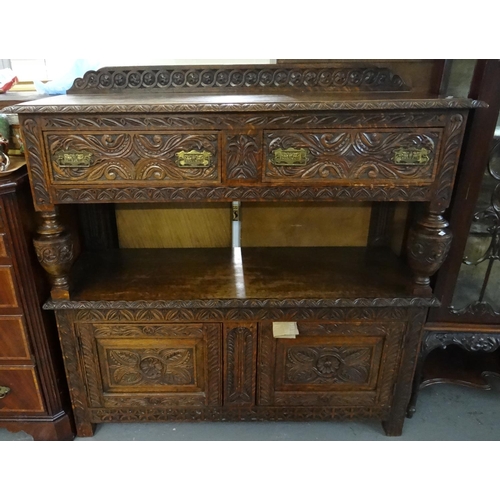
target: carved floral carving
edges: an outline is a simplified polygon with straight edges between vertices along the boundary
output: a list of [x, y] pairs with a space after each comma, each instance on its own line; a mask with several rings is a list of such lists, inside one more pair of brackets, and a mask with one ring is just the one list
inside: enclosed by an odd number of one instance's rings
[[285, 382], [293, 384], [306, 384], [343, 383], [366, 384], [369, 378], [373, 350], [369, 347], [358, 348], [338, 347], [310, 347], [298, 346], [288, 348], [286, 353], [285, 374]]
[[106, 353], [111, 380], [114, 386], [142, 385], [191, 385], [194, 380], [194, 372], [193, 349], [181, 348], [167, 349], [108, 349]]
[[[306, 165], [296, 166], [287, 166], [275, 165], [270, 160], [266, 162], [265, 178], [291, 181], [343, 179], [432, 179], [434, 167], [433, 157], [439, 141], [439, 131], [428, 131], [424, 133], [406, 132], [364, 131], [351, 131], [341, 130], [321, 133], [267, 132], [265, 138], [268, 155], [277, 148], [285, 149], [292, 148], [307, 148], [310, 158]], [[394, 159], [395, 152], [399, 147], [412, 148], [424, 147], [429, 151], [430, 159], [425, 165], [396, 165]]]
[[399, 91], [410, 90], [402, 78], [387, 68], [373, 67], [308, 67], [310, 68], [265, 65], [227, 68], [199, 67], [149, 67], [127, 68], [103, 68], [97, 71], [89, 71], [81, 78], [76, 79], [72, 87], [68, 90], [68, 94], [89, 93], [94, 91], [133, 89], [156, 89], [164, 91], [180, 89], [198, 91], [213, 88], [235, 89], [258, 88], [295, 88], [303, 90], [313, 90], [317, 87], [324, 90], [329, 89], [347, 91], [358, 90]]
[[260, 136], [244, 134], [226, 135], [226, 175], [227, 179], [250, 179], [257, 180], [261, 155], [261, 145]]
[[[49, 150], [53, 158], [55, 153], [68, 150], [81, 151], [92, 151], [92, 164], [88, 167], [72, 167], [60, 166], [57, 161], [52, 161], [54, 181], [83, 181], [88, 182], [103, 181], [156, 181], [160, 180], [183, 181], [209, 181], [218, 179], [217, 142], [218, 138], [217, 134], [204, 134], [194, 135], [179, 133], [175, 134], [153, 133], [149, 134], [128, 132], [124, 133], [111, 133], [105, 134], [57, 135], [48, 135]], [[207, 151], [213, 155], [212, 164], [203, 168], [181, 168], [176, 163], [176, 153], [190, 150]]]

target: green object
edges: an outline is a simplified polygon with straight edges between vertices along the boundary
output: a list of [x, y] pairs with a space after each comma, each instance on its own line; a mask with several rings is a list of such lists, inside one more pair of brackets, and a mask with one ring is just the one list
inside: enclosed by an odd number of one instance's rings
[[3, 137], [4, 139], [9, 140], [10, 138], [10, 125], [6, 114], [0, 114], [0, 133]]

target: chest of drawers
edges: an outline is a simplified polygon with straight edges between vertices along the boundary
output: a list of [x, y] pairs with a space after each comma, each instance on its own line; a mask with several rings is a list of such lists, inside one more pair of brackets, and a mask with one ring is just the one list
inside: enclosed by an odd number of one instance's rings
[[[94, 424], [111, 421], [219, 420], [379, 418], [389, 435], [401, 434], [423, 321], [428, 307], [435, 304], [429, 280], [444, 260], [452, 237], [443, 214], [450, 200], [468, 109], [482, 104], [470, 100], [415, 96], [409, 83], [384, 68], [269, 65], [241, 67], [105, 68], [77, 80], [67, 96], [45, 99], [16, 107], [21, 119], [35, 203], [43, 218], [34, 244], [39, 258], [52, 280], [52, 298], [45, 307], [55, 310], [79, 436], [92, 435]], [[421, 202], [425, 211], [408, 233], [406, 262], [385, 248], [267, 248], [131, 250], [112, 248], [76, 255], [71, 237], [59, 221], [57, 207], [62, 204], [189, 202], [336, 201]], [[284, 338], [278, 332], [283, 322], [296, 333]]]
[[73, 439], [73, 432], [69, 412], [69, 403], [56, 327], [51, 317], [41, 307], [49, 289], [36, 260], [30, 239], [34, 230], [33, 211], [26, 168], [6, 176], [0, 177], [0, 426], [15, 432], [22, 430], [32, 435], [36, 439]]

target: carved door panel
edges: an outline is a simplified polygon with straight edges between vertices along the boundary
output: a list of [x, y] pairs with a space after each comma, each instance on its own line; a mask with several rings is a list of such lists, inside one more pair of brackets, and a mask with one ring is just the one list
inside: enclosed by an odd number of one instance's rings
[[260, 337], [259, 347], [258, 404], [263, 405], [290, 406], [331, 406], [354, 405], [372, 406], [389, 405], [397, 368], [399, 364], [400, 348], [406, 325], [402, 322], [374, 323], [298, 323], [299, 335], [295, 338], [274, 338], [272, 323], [262, 323], [262, 333]]
[[220, 406], [222, 397], [221, 382], [221, 326], [216, 324], [133, 324], [88, 323], [77, 325], [88, 398], [90, 407], [185, 406]]

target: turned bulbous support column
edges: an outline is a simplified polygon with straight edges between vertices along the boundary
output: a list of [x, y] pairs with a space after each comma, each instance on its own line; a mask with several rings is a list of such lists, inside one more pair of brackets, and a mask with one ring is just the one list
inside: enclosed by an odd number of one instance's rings
[[407, 252], [408, 262], [414, 276], [411, 289], [411, 293], [419, 296], [428, 296], [432, 295], [432, 290], [430, 286], [430, 277], [437, 272], [446, 258], [451, 245], [452, 235], [449, 224], [443, 217], [441, 212], [435, 212], [429, 211], [426, 215], [413, 226], [409, 231], [407, 243]]
[[41, 216], [42, 222], [37, 229], [37, 234], [34, 238], [33, 242], [39, 262], [48, 274], [52, 285], [51, 296], [54, 299], [70, 299], [70, 292], [68, 274], [74, 259], [74, 251], [73, 242], [70, 234], [65, 229], [58, 219], [58, 214], [55, 209], [54, 211], [41, 212]]

